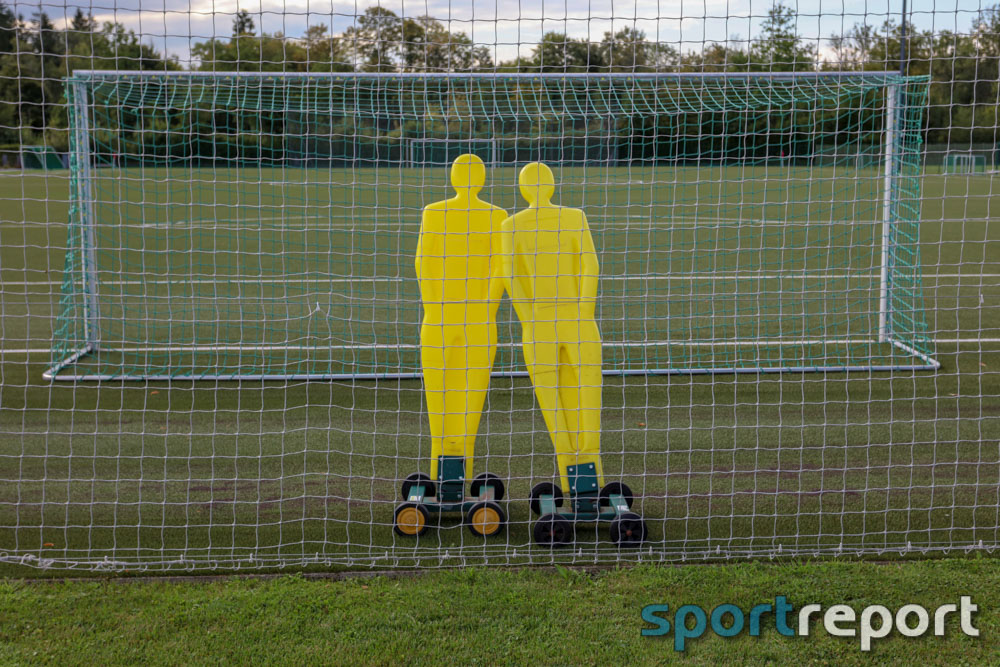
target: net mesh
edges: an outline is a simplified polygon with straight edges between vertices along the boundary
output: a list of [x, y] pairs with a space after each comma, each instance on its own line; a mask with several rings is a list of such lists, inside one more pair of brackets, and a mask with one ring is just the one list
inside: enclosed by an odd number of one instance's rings
[[[594, 0], [585, 7], [459, 1], [418, 8], [409, 3], [325, 7], [264, 0], [252, 11], [180, 4], [27, 5], [0, 2], [0, 576], [33, 576], [37, 569], [152, 572], [668, 562], [849, 555], [887, 559], [995, 551], [1000, 545], [1000, 247], [997, 102], [1000, 98], [1000, 8], [922, 4], [904, 31], [895, 8], [823, 2], [725, 4], [698, 10]], [[422, 306], [414, 262], [425, 207], [452, 196], [448, 165], [465, 152], [485, 163], [484, 200], [512, 215], [527, 209], [517, 175], [533, 159], [553, 168], [556, 203], [586, 213], [599, 266], [596, 323], [603, 341], [599, 436], [604, 505], [580, 456], [564, 471], [522, 350], [523, 330], [506, 295], [498, 304], [498, 348], [471, 457], [472, 484], [454, 458], [438, 459], [420, 347]], [[567, 545], [550, 545], [560, 523], [540, 512], [570, 514]], [[644, 542], [623, 545], [622, 535], [645, 527]], [[593, 418], [595, 379], [582, 386]]]

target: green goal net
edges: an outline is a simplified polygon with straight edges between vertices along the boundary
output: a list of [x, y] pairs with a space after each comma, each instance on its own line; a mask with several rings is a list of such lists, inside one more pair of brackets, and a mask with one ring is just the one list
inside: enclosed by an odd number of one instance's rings
[[[602, 268], [597, 319], [604, 340], [604, 372], [619, 374], [935, 369], [934, 348], [927, 336], [918, 247], [920, 134], [927, 79], [882, 73], [590, 75], [349, 75], [78, 72], [67, 81], [71, 129], [72, 209], [50, 377], [69, 379], [215, 378], [221, 379], [417, 377], [420, 309], [413, 261], [422, 207], [449, 196], [447, 163], [470, 151], [488, 162], [486, 199], [512, 213], [524, 205], [514, 188], [518, 166], [541, 159], [556, 172], [558, 203], [584, 209], [590, 221]], [[516, 321], [506, 301], [502, 306], [497, 373], [522, 373]]]

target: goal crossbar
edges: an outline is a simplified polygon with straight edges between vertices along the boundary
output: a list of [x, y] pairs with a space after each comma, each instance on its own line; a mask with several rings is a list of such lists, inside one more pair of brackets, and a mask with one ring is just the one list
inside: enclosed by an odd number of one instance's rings
[[744, 79], [868, 79], [890, 83], [924, 78], [904, 75], [893, 72], [865, 71], [828, 71], [806, 72], [785, 71], [763, 72], [621, 72], [596, 73], [580, 72], [555, 73], [551, 72], [380, 72], [270, 72], [262, 71], [226, 72], [169, 70], [163, 71], [135, 70], [74, 70], [70, 80], [105, 79], [116, 79], [124, 77], [148, 77], [225, 79], [248, 78], [320, 78], [343, 79], [549, 79], [584, 79], [593, 80], [608, 79], [631, 80], [686, 78], [706, 79], [719, 78]]

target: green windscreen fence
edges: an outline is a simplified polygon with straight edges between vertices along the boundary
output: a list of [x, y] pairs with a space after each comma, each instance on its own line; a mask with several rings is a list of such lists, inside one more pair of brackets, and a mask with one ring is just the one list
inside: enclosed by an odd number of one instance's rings
[[[556, 203], [586, 211], [601, 262], [599, 321], [606, 373], [680, 373], [932, 368], [937, 365], [926, 330], [918, 244], [920, 135], [928, 81], [890, 74], [551, 76], [212, 75], [96, 72], [76, 74], [67, 83], [71, 116], [73, 206], [51, 376], [58, 378], [180, 378], [399, 377], [419, 374], [419, 298], [413, 263], [422, 207], [451, 195], [447, 164], [465, 151], [479, 155], [488, 166], [484, 198], [512, 213], [525, 206], [516, 189], [516, 172], [526, 162], [542, 160], [556, 172]], [[500, 345], [495, 371], [521, 373], [518, 325], [506, 297], [500, 308]]]

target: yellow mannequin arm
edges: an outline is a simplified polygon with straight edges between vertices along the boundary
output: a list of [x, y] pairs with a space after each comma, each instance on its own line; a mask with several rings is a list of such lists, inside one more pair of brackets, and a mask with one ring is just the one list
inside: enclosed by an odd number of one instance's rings
[[583, 218], [583, 228], [581, 233], [582, 241], [581, 253], [582, 257], [581, 276], [581, 296], [588, 319], [593, 319], [595, 315], [597, 294], [600, 269], [596, 251], [586, 217], [581, 211]]
[[507, 282], [511, 281], [513, 277], [513, 217], [508, 217], [502, 222], [499, 237], [500, 276]]
[[491, 301], [498, 302], [502, 297], [505, 290], [505, 283], [504, 279], [507, 274], [503, 244], [503, 223], [507, 217], [506, 212], [496, 207], [492, 210], [493, 216], [491, 228], [491, 252], [490, 267], [491, 271], [490, 296]]

